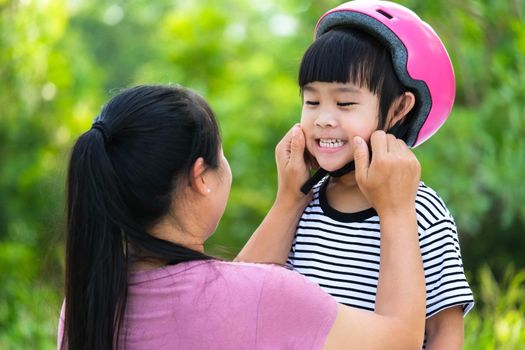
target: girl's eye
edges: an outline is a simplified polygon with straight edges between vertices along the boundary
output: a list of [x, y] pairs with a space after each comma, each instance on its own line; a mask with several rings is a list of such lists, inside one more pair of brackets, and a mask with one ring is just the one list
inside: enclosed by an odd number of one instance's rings
[[319, 102], [317, 101], [305, 101], [305, 103], [306, 105], [315, 106], [319, 105]]
[[345, 107], [357, 104], [353, 102], [339, 102], [338, 101], [337, 106], [341, 107]]

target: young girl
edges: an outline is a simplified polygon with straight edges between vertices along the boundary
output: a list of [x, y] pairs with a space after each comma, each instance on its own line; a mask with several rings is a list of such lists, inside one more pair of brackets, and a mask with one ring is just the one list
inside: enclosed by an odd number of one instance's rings
[[[371, 311], [377, 309], [376, 297], [380, 264], [380, 244], [384, 239], [381, 229], [384, 222], [362, 188], [354, 171], [352, 139], [357, 135], [368, 141], [375, 130], [387, 130], [414, 147], [426, 140], [444, 123], [452, 107], [455, 91], [454, 75], [448, 55], [436, 33], [412, 11], [390, 1], [366, 1], [348, 2], [324, 14], [318, 22], [315, 33], [316, 39], [306, 52], [300, 65], [299, 82], [303, 99], [301, 126], [306, 138], [306, 148], [321, 168], [303, 188], [305, 194], [314, 186], [312, 200], [300, 217], [286, 265], [313, 280], [341, 303]], [[464, 274], [456, 226], [450, 213], [439, 195], [421, 182], [415, 199], [421, 255], [426, 276], [426, 345], [428, 349], [460, 349], [463, 341], [463, 316], [473, 307], [473, 296]], [[281, 250], [272, 252], [268, 249], [253, 254], [248, 245], [240, 256], [245, 260], [285, 263], [286, 257]], [[281, 238], [273, 243], [289, 248], [292, 240], [289, 233], [281, 233]]]
[[[223, 154], [216, 120], [207, 103], [199, 96], [185, 88], [165, 86], [139, 86], [119, 93], [105, 106], [91, 129], [79, 137], [72, 151], [67, 180], [67, 231], [65, 300], [59, 324], [58, 349], [282, 349], [320, 349], [371, 348], [405, 349], [421, 346], [424, 321], [424, 282], [418, 246], [414, 200], [419, 180], [419, 164], [407, 146], [382, 133], [373, 135], [372, 150], [379, 161], [368, 165], [368, 150], [363, 140], [356, 137], [355, 154], [361, 186], [383, 220], [380, 283], [375, 314], [338, 304], [316, 285], [298, 274], [276, 266], [224, 262], [206, 255], [203, 244], [213, 233], [225, 209], [232, 179], [230, 168]], [[295, 126], [277, 147], [280, 190], [274, 207], [258, 230], [263, 235], [291, 216], [300, 214], [306, 202], [295, 197], [306, 178], [303, 135]], [[391, 196], [393, 187], [403, 190]], [[394, 259], [403, 252], [404, 260]]]

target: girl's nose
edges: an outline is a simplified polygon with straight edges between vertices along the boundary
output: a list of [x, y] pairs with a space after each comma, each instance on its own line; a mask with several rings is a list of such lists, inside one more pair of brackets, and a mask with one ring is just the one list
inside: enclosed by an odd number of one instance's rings
[[325, 111], [320, 111], [315, 120], [315, 125], [322, 128], [334, 127], [338, 124], [334, 115], [331, 111], [323, 110]]

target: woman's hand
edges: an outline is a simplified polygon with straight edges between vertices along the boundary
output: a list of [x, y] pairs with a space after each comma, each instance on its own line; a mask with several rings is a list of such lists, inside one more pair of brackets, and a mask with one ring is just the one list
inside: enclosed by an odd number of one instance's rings
[[399, 214], [414, 210], [416, 193], [419, 185], [420, 175], [420, 165], [416, 157], [407, 146], [404, 141], [382, 131], [375, 131], [371, 137], [371, 147], [373, 155], [371, 162], [367, 145], [361, 137], [354, 137], [354, 158], [356, 166], [356, 180], [362, 192], [378, 213], [380, 217], [385, 214]]
[[284, 265], [290, 251], [298, 221], [305, 207], [311, 199], [311, 195], [305, 195], [300, 191], [300, 187], [309, 178], [309, 171], [304, 158], [305, 142], [304, 134], [298, 125], [294, 125], [277, 145], [275, 151], [278, 176], [278, 189], [276, 199], [271, 209], [245, 245], [235, 260], [247, 262], [270, 263]]
[[311, 195], [305, 195], [300, 191], [300, 187], [307, 181], [310, 176], [309, 170], [309, 166], [305, 160], [305, 138], [302, 130], [298, 123], [292, 127], [277, 145], [275, 151], [276, 162], [278, 175], [278, 182], [277, 201], [283, 201], [289, 204], [296, 204], [304, 207], [311, 199]]

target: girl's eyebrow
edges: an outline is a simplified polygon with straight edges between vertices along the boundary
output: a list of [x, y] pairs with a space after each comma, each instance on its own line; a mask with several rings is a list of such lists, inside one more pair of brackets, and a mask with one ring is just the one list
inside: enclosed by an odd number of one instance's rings
[[314, 87], [307, 85], [303, 87], [302, 90], [304, 91], [313, 92], [317, 92], [317, 88], [316, 90]]
[[[332, 93], [349, 93], [360, 94], [361, 92], [358, 88], [349, 86], [336, 86], [338, 87], [331, 88], [330, 91]], [[310, 85], [305, 85], [302, 90], [304, 91], [311, 92], [318, 92], [318, 90]]]
[[358, 89], [353, 87], [336, 87], [331, 89], [331, 92], [348, 93], [360, 94], [362, 92]]

